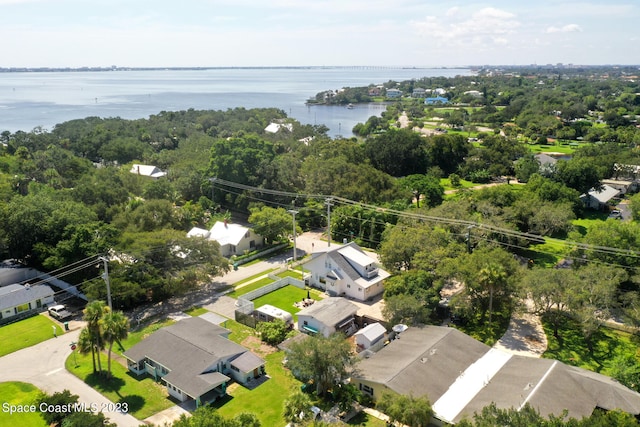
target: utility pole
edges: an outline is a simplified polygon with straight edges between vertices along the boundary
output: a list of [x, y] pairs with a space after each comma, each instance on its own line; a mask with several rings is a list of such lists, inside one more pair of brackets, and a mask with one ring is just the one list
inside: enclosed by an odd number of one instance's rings
[[332, 199], [333, 198], [328, 198], [324, 201], [327, 206], [327, 225], [328, 243], [328, 247], [330, 247], [331, 241], [331, 216], [330, 218], [331, 210], [331, 206], [333, 206]]
[[475, 227], [475, 225], [471, 225], [467, 227], [467, 234], [466, 238], [467, 244], [467, 250], [470, 255], [472, 253], [471, 238], [471, 229]]
[[108, 268], [108, 261], [106, 257], [99, 257], [98, 259], [103, 262], [104, 270], [105, 270], [102, 276], [102, 277], [105, 281], [107, 289], [107, 298], [108, 306], [111, 310], [112, 308], [112, 302], [110, 284]]
[[293, 262], [295, 263], [297, 260], [297, 256], [296, 235], [296, 221], [295, 219], [298, 212], [297, 210], [292, 209], [287, 211], [292, 214], [293, 222], [293, 235], [292, 233], [293, 239], [293, 247], [294, 245], [293, 252]]

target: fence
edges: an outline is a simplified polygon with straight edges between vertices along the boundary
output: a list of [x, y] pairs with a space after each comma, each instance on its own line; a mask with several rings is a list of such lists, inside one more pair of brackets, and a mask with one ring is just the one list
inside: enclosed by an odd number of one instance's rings
[[282, 278], [269, 274], [269, 277], [275, 280], [275, 282], [264, 286], [255, 290], [242, 295], [238, 299], [236, 303], [235, 316], [236, 321], [245, 325], [255, 328], [256, 324], [256, 319], [252, 316], [255, 309], [253, 300], [289, 285], [295, 286], [301, 289], [305, 289], [305, 285], [303, 281], [289, 276]]

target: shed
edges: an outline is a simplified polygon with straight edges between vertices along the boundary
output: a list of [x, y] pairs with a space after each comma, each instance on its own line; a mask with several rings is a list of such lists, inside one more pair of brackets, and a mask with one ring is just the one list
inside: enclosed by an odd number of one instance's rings
[[383, 345], [386, 332], [384, 326], [376, 322], [364, 327], [354, 334], [356, 343], [358, 350], [363, 350], [370, 349], [376, 350]]

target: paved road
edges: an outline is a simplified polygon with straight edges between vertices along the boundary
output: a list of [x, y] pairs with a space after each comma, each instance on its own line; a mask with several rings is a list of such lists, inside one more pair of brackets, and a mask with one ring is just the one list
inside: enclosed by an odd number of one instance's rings
[[[66, 358], [71, 354], [70, 343], [77, 340], [80, 332], [80, 326], [66, 334], [48, 340], [31, 347], [23, 349], [0, 358], [0, 382], [13, 381], [20, 381], [33, 384], [40, 389], [50, 394], [68, 389], [71, 393], [79, 396], [79, 401], [88, 404], [96, 404], [99, 408], [106, 407], [111, 402], [92, 388], [67, 371], [64, 366]], [[116, 412], [110, 412], [104, 411], [104, 415], [121, 427], [137, 427], [142, 423], [133, 416]]]

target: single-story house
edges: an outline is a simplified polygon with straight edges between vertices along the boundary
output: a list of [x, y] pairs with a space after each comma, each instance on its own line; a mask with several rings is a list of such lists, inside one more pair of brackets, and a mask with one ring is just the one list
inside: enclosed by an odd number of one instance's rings
[[428, 398], [434, 411], [434, 418], [442, 422], [455, 424], [465, 417], [469, 418], [493, 402], [500, 409], [521, 408], [528, 403], [545, 417], [551, 414], [560, 415], [566, 409], [569, 416], [579, 419], [590, 415], [596, 407], [608, 410], [619, 409], [635, 415], [640, 414], [640, 394], [603, 375], [567, 365], [555, 360], [514, 355], [488, 346], [454, 328], [433, 326], [410, 328], [400, 334], [401, 339], [392, 340], [389, 344], [359, 363], [358, 372], [351, 380], [352, 384], [375, 399], [379, 398], [385, 391], [393, 391], [400, 394]]
[[0, 288], [0, 320], [6, 319], [17, 315], [21, 313], [33, 310], [42, 310], [48, 306], [55, 303], [54, 298], [55, 292], [47, 285], [28, 285], [12, 284]]
[[608, 185], [602, 185], [600, 190], [591, 189], [588, 194], [584, 194], [579, 197], [587, 208], [599, 210], [605, 210], [610, 200], [620, 195], [621, 191]]
[[478, 98], [482, 97], [483, 94], [480, 91], [476, 90], [471, 90], [463, 92], [464, 95], [469, 95], [473, 97]]
[[200, 237], [216, 241], [220, 244], [221, 250], [221, 254], [226, 257], [238, 254], [242, 254], [246, 251], [253, 251], [263, 246], [263, 238], [257, 234], [250, 228], [237, 224], [231, 224], [226, 221], [217, 221], [210, 230], [207, 230], [196, 227], [192, 228], [187, 234], [188, 237]]
[[197, 406], [209, 403], [226, 394], [226, 387], [232, 379], [241, 384], [246, 384], [253, 379], [265, 375], [265, 361], [244, 347], [227, 339], [230, 331], [198, 317], [192, 317], [179, 321], [172, 325], [158, 330], [122, 354], [127, 359], [129, 371], [137, 375], [149, 374], [166, 385], [169, 395], [183, 402], [191, 399], [195, 400]]
[[302, 332], [313, 334], [321, 334], [327, 337], [336, 332], [341, 332], [348, 336], [352, 335], [357, 329], [355, 322], [355, 316], [359, 307], [344, 298], [336, 297], [331, 297], [318, 301], [303, 309], [297, 313], [298, 319], [298, 330]]
[[386, 92], [386, 97], [389, 98], [397, 98], [401, 97], [402, 93], [402, 91], [398, 89], [387, 89]]
[[149, 177], [155, 179], [166, 176], [166, 172], [162, 171], [157, 166], [150, 165], [133, 164], [132, 168], [131, 168], [130, 172], [138, 175], [143, 176]]
[[636, 193], [638, 190], [638, 181], [625, 180], [619, 179], [602, 179], [601, 183], [609, 186], [619, 190], [622, 195], [629, 193]]
[[322, 289], [332, 296], [346, 296], [361, 301], [365, 301], [383, 292], [383, 282], [390, 274], [379, 267], [375, 259], [366, 254], [354, 241], [347, 244], [311, 253], [311, 260], [305, 263], [304, 268], [310, 271], [306, 279], [309, 285]]
[[279, 123], [271, 122], [264, 130], [265, 132], [270, 133], [276, 133], [283, 129], [288, 131], [291, 132], [293, 131], [293, 124], [289, 123]]
[[377, 351], [384, 346], [385, 338], [387, 332], [385, 328], [382, 324], [376, 322], [370, 324], [359, 330], [354, 335], [356, 344], [358, 351], [365, 350]]
[[427, 105], [448, 104], [449, 102], [450, 101], [446, 98], [441, 96], [438, 96], [434, 97], [426, 97], [424, 103]]

